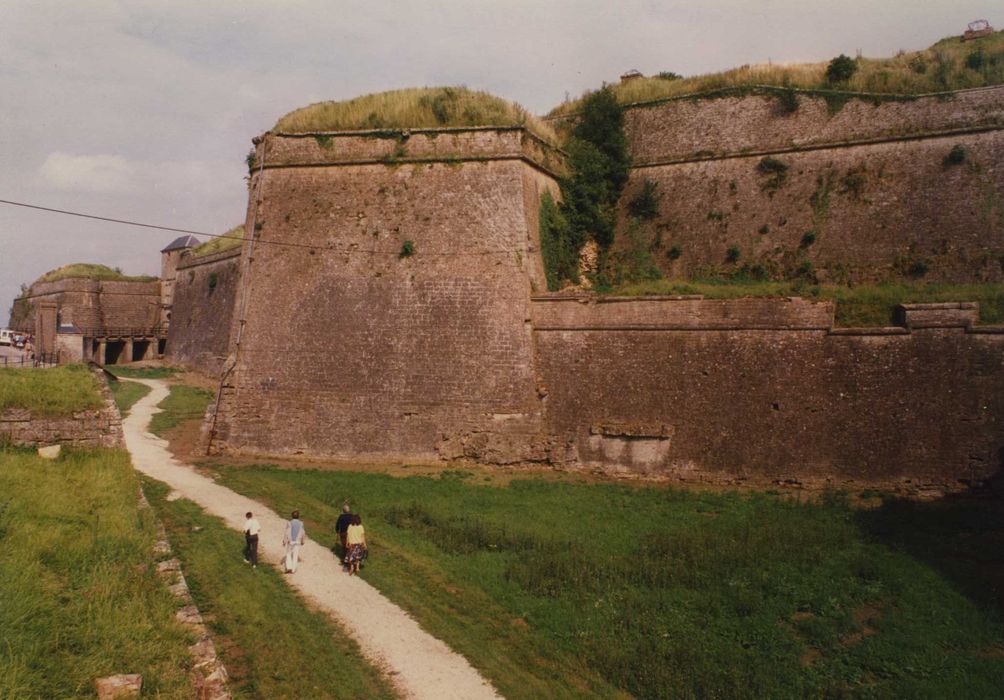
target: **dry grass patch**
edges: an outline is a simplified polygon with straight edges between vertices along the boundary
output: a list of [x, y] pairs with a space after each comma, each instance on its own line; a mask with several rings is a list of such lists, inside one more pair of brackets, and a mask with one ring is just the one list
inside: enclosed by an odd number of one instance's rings
[[238, 247], [243, 243], [244, 235], [244, 225], [242, 224], [230, 229], [220, 236], [212, 238], [196, 247], [191, 250], [189, 255], [193, 257], [203, 257], [228, 250]]
[[548, 141], [555, 142], [556, 137], [552, 129], [519, 105], [487, 93], [462, 87], [437, 87], [433, 88], [411, 88], [367, 95], [345, 101], [331, 101], [316, 103], [293, 111], [281, 118], [274, 127], [275, 132], [302, 133], [345, 130], [497, 126], [523, 126]]

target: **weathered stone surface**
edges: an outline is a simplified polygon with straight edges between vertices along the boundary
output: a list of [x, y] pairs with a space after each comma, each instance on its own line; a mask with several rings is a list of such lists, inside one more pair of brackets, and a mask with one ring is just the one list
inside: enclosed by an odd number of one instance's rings
[[121, 674], [95, 680], [95, 687], [99, 700], [124, 700], [140, 697], [143, 680], [141, 674]]

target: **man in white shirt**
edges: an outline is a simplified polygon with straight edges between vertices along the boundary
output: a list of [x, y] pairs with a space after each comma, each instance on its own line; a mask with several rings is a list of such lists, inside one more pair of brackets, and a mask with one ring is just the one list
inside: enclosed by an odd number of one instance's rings
[[257, 519], [253, 517], [253, 512], [247, 512], [244, 526], [244, 530], [246, 545], [244, 552], [244, 560], [251, 564], [254, 569], [257, 566], [259, 533], [261, 528]]

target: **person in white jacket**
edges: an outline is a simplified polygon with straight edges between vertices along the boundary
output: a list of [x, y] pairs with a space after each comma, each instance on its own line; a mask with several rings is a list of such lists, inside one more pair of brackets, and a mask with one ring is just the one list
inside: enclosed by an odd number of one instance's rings
[[306, 537], [304, 523], [299, 519], [299, 511], [293, 511], [291, 517], [286, 526], [282, 544], [286, 549], [284, 564], [285, 573], [295, 573], [299, 562], [300, 547], [304, 544]]

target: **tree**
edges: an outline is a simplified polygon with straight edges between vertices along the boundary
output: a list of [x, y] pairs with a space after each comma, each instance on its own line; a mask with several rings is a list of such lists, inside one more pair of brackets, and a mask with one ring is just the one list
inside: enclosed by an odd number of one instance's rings
[[856, 72], [858, 67], [856, 61], [845, 55], [841, 54], [830, 61], [826, 71], [826, 79], [830, 84], [847, 82]]

